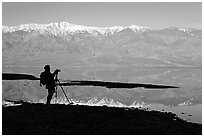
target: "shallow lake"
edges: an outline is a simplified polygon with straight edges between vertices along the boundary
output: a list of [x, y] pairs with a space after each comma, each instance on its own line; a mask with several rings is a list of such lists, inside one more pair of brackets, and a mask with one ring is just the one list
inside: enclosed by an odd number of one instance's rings
[[[70, 100], [80, 103], [90, 105], [105, 105], [121, 107], [121, 106], [134, 107], [140, 107], [143, 109], [151, 110], [154, 109], [162, 111], [170, 111], [177, 114], [180, 117], [187, 120], [195, 122], [202, 123], [202, 69], [194, 68], [196, 69], [185, 68], [187, 69], [169, 68], [142, 68], [120, 67], [86, 67], [75, 66], [69, 67], [58, 68], [62, 70], [59, 74], [59, 79], [64, 80], [98, 80], [119, 82], [134, 83], [146, 83], [155, 84], [170, 85], [180, 87], [175, 89], [146, 89], [142, 88], [126, 89], [108, 89], [103, 87], [83, 86], [69, 86], [63, 87]], [[39, 81], [30, 81], [2, 81], [2, 88], [3, 100], [8, 99], [23, 99], [27, 101], [41, 102], [45, 102], [47, 93], [45, 89], [39, 86]], [[3, 73], [16, 73], [31, 74], [38, 77], [43, 70], [43, 67], [35, 66], [31, 67], [3, 67], [2, 69]], [[65, 101], [64, 95], [58, 87], [58, 94], [57, 101], [61, 102]], [[51, 69], [52, 73], [57, 67], [53, 66]]]

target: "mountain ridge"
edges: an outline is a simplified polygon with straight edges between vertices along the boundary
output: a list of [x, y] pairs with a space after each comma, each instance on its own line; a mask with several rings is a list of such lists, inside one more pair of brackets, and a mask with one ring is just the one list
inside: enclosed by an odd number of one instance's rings
[[[27, 24], [23, 24], [16, 26], [9, 27], [7, 26], [2, 26], [2, 32], [4, 33], [13, 32], [21, 30], [26, 31], [31, 31], [35, 30], [42, 31], [42, 30], [53, 31], [51, 32], [57, 35], [57, 33], [66, 34], [67, 32], [72, 34], [78, 31], [79, 32], [88, 31], [86, 32], [90, 33], [94, 35], [98, 35], [96, 34], [99, 33], [103, 35], [113, 34], [121, 31], [125, 29], [129, 29], [136, 33], [140, 32], [144, 32], [152, 30], [150, 27], [133, 25], [124, 27], [119, 26], [105, 27], [95, 27], [89, 26], [77, 25], [66, 22], [56, 22], [58, 23], [40, 24], [33, 23]], [[170, 26], [172, 27], [164, 28], [165, 29], [176, 29], [185, 32], [189, 32], [187, 33], [198, 30], [200, 29], [188, 28], [176, 27]]]
[[61, 32], [62, 34], [67, 32], [72, 33], [74, 33], [78, 31], [86, 31], [92, 34], [93, 34], [97, 35], [95, 34], [99, 33], [103, 35], [112, 34], [128, 28], [134, 31], [135, 32], [142, 32], [150, 30], [150, 28], [146, 27], [139, 26], [133, 25], [125, 27], [118, 26], [108, 27], [95, 27], [87, 26], [77, 25], [66, 22], [57, 22], [59, 23], [41, 24], [33, 24], [35, 23], [27, 24], [23, 24], [18, 26], [10, 27], [6, 26], [2, 26], [2, 29], [3, 33], [19, 31], [18, 30], [30, 31], [35, 30], [39, 30], [39, 31], [44, 29], [45, 30], [51, 31], [54, 30], [58, 31], [58, 33]]

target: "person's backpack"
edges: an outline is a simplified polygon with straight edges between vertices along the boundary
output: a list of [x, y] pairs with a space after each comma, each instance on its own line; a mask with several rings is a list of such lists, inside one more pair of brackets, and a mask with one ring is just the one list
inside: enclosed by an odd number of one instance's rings
[[47, 82], [45, 74], [43, 71], [40, 76], [40, 82], [42, 85], [46, 85], [46, 80]]

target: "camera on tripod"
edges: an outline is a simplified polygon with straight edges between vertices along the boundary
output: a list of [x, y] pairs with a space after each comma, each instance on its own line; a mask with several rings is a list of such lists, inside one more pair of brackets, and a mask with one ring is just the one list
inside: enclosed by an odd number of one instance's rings
[[56, 71], [57, 73], [61, 71], [62, 70], [56, 69]]

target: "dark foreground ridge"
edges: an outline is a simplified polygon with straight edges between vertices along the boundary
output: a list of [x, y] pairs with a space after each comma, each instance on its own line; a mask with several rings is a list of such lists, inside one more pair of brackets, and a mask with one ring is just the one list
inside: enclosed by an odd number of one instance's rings
[[[99, 86], [109, 88], [138, 88], [140, 87], [152, 89], [157, 89], [174, 88], [180, 88], [175, 86], [159, 85], [147, 84], [131, 83], [112, 82], [100, 81], [88, 81], [82, 80], [80, 81], [70, 81], [61, 83], [58, 85], [65, 86]], [[36, 77], [31, 75], [23, 74], [17, 74], [7, 73], [3, 73], [2, 76], [2, 80], [38, 80], [40, 79]]]
[[39, 104], [22, 103], [22, 105], [18, 106], [2, 107], [2, 135], [13, 135], [11, 134], [19, 135], [56, 135], [60, 134], [67, 135], [156, 135], [186, 135], [191, 134], [195, 135], [197, 134], [202, 135], [202, 125], [194, 123], [187, 122], [176, 117], [176, 115], [171, 113], [154, 111], [147, 111], [136, 109], [118, 108], [114, 107], [100, 106], [93, 106], [71, 105], [67, 105], [53, 104], [49, 106], [43, 104]]

